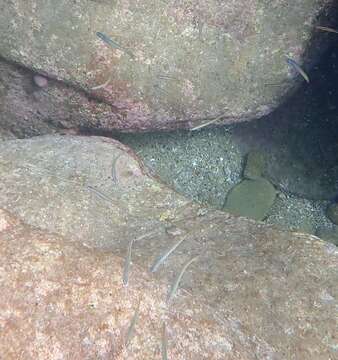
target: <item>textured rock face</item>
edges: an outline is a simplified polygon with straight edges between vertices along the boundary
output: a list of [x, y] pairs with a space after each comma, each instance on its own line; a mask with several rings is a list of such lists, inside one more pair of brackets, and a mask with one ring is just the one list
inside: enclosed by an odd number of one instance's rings
[[[10, 135], [21, 138], [54, 133], [57, 132], [75, 132], [92, 128], [103, 129], [109, 127], [101, 118], [111, 114], [111, 106], [88, 97], [84, 92], [69, 86], [59, 81], [49, 79], [47, 86], [41, 87], [37, 86], [34, 80], [34, 76], [32, 72], [20, 67], [12, 65], [4, 61], [0, 61], [0, 131], [4, 134], [3, 137]], [[95, 115], [92, 111], [94, 106], [100, 116]]]
[[[0, 143], [0, 207], [20, 217], [27, 223], [44, 230], [36, 231], [1, 213], [1, 249], [3, 262], [1, 268], [2, 293], [0, 297], [2, 311], [1, 326], [6, 326], [8, 337], [0, 339], [0, 347], [15, 360], [18, 352], [17, 337], [21, 340], [19, 349], [35, 356], [40, 348], [48, 354], [40, 358], [82, 358], [86, 352], [89, 357], [108, 358], [113, 346], [117, 358], [154, 358], [160, 352], [162, 320], [167, 321], [169, 358], [181, 359], [306, 359], [321, 360], [334, 359], [337, 353], [335, 336], [336, 332], [335, 307], [337, 303], [337, 247], [310, 235], [284, 232], [243, 218], [236, 218], [224, 213], [192, 204], [146, 174], [133, 155], [119, 143], [99, 138], [67, 137], [42, 137], [29, 140], [14, 140]], [[200, 256], [185, 272], [170, 307], [164, 302], [173, 283], [185, 263], [196, 255]], [[129, 350], [120, 347], [141, 297], [139, 320]], [[132, 246], [132, 262], [127, 290], [121, 286], [124, 261], [131, 239], [137, 239]], [[152, 276], [149, 270], [156, 260], [179, 241], [183, 241]], [[61, 236], [47, 234], [43, 231], [56, 233]]]
[[[192, 301], [184, 301], [176, 307], [169, 307], [165, 302], [165, 287], [156, 283], [144, 270], [138, 268], [133, 271], [128, 288], [122, 285], [123, 260], [111, 254], [93, 250], [70, 242], [57, 236], [25, 226], [5, 212], [0, 209], [0, 253], [2, 260], [0, 271], [2, 290], [0, 296], [0, 322], [1, 332], [0, 347], [2, 356], [7, 360], [23, 359], [146, 359], [160, 356], [162, 323], [166, 322], [168, 345], [168, 356], [177, 359], [223, 359], [227, 352], [232, 350], [227, 329], [222, 323], [218, 324], [207, 315], [201, 304], [194, 305]], [[129, 331], [136, 310], [137, 320], [134, 327]]]
[[2, 129], [0, 129], [0, 141], [3, 140], [15, 139], [15, 136], [9, 131]]
[[[63, 88], [58, 99], [66, 114], [75, 107], [80, 109], [90, 127], [108, 130], [117, 129], [125, 131], [151, 129], [171, 129], [181, 127], [192, 127], [218, 116], [221, 122], [226, 123], [245, 120], [264, 115], [276, 107], [293, 86], [295, 75], [285, 61], [285, 54], [301, 63], [311, 64], [321, 51], [312, 43], [313, 27], [319, 14], [327, 15], [333, 0], [315, 0], [286, 2], [282, 0], [269, 1], [245, 0], [218, 1], [212, 0], [162, 2], [144, 1], [78, 1], [64, 0], [60, 1], [16, 0], [9, 2], [1, 0], [0, 27], [0, 55], [50, 77], [59, 79], [72, 86], [85, 91], [86, 96], [79, 96], [69, 99], [69, 90]], [[67, 127], [81, 126], [69, 117], [64, 116]], [[110, 44], [97, 37], [97, 31], [110, 37]], [[311, 46], [311, 57], [305, 52]], [[103, 102], [89, 101], [94, 98]], [[276, 83], [282, 86], [268, 86]]]
[[337, 225], [338, 223], [338, 208], [337, 203], [333, 203], [328, 206], [327, 211], [326, 213], [328, 217], [333, 223]]

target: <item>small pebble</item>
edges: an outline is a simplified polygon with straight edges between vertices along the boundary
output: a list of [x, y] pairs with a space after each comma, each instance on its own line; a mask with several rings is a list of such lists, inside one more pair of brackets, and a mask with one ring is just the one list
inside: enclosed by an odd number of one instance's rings
[[41, 75], [34, 75], [33, 80], [35, 85], [41, 88], [44, 88], [48, 86], [48, 82], [47, 78], [46, 78]]

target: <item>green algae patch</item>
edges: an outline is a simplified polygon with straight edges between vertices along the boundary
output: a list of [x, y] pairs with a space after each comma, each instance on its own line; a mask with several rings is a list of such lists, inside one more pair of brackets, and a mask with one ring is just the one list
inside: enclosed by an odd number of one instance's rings
[[274, 186], [268, 181], [262, 178], [253, 180], [245, 179], [231, 189], [227, 197], [224, 209], [232, 214], [242, 216], [256, 220], [263, 220], [267, 215], [269, 210], [273, 204], [276, 197], [276, 192]]

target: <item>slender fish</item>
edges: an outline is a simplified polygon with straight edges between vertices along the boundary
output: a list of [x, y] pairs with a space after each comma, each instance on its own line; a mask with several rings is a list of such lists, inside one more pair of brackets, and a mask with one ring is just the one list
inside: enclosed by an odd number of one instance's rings
[[128, 285], [129, 278], [129, 274], [131, 261], [132, 245], [133, 245], [134, 239], [132, 239], [129, 244], [125, 261], [123, 275], [123, 285], [126, 286]]
[[156, 272], [161, 264], [165, 261], [172, 252], [185, 240], [185, 237], [184, 237], [176, 243], [161, 256], [157, 259], [150, 269], [151, 272]]
[[140, 304], [140, 300], [138, 304], [138, 305], [132, 318], [126, 335], [125, 346], [128, 346], [132, 338], [134, 331], [135, 326], [138, 320], [139, 314]]
[[158, 230], [154, 230], [137, 237], [139, 238], [133, 239], [131, 240], [128, 246], [127, 254], [125, 260], [123, 274], [123, 285], [126, 286], [128, 285], [130, 268], [131, 264], [131, 259], [132, 249], [133, 243], [143, 239], [156, 233], [157, 231]]
[[95, 86], [90, 89], [92, 90], [97, 90], [103, 88], [105, 88], [111, 81], [113, 77], [113, 76], [112, 72], [109, 77], [106, 81], [106, 82], [100, 85]]
[[135, 240], [136, 242], [141, 240], [152, 235], [156, 234], [159, 231], [157, 230], [154, 230], [150, 231], [140, 236]]
[[224, 115], [224, 114], [221, 115], [209, 121], [199, 125], [189, 130], [192, 131], [198, 130], [200, 129], [216, 122], [221, 119]]
[[123, 50], [123, 47], [119, 44], [113, 40], [103, 33], [99, 32], [97, 32], [96, 35], [104, 42], [111, 47], [115, 49], [118, 49]]
[[105, 194], [101, 191], [90, 185], [87, 185], [86, 188], [94, 193], [99, 197], [102, 199], [107, 201], [111, 203], [113, 200], [110, 198]]
[[338, 30], [328, 27], [322, 26], [316, 26], [316, 29], [324, 31], [333, 33], [338, 34]]
[[174, 281], [168, 294], [167, 300], [168, 304], [172, 299], [174, 296], [176, 292], [180, 282], [183, 275], [187, 269], [193, 262], [197, 260], [199, 256], [197, 256], [193, 258], [187, 262], [186, 262], [181, 271], [177, 276]]
[[97, 32], [96, 35], [104, 42], [111, 47], [115, 49], [118, 49], [124, 52], [133, 58], [135, 57], [133, 53], [124, 47], [120, 45], [120, 44], [113, 40], [103, 33], [99, 32]]
[[179, 79], [170, 75], [164, 74], [159, 74], [158, 77], [159, 79], [166, 80], [171, 80], [180, 81]]
[[161, 345], [162, 360], [168, 360], [167, 353], [167, 345], [168, 341], [167, 338], [167, 334], [165, 322], [163, 322], [162, 335], [162, 347]]
[[122, 154], [123, 153], [121, 153], [116, 156], [115, 157], [112, 162], [112, 167], [111, 169], [112, 181], [115, 183], [119, 182], [118, 181], [116, 167], [117, 161]]
[[287, 63], [293, 67], [305, 80], [308, 84], [310, 81], [310, 80], [308, 76], [305, 72], [296, 61], [288, 57], [286, 57], [286, 59]]

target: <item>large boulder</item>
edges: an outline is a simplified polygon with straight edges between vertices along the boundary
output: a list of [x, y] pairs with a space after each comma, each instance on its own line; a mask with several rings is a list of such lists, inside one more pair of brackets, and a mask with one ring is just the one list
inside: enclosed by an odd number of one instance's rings
[[[66, 127], [79, 127], [86, 123], [91, 128], [108, 130], [115, 129], [126, 131], [152, 129], [171, 129], [181, 127], [193, 127], [216, 117], [222, 123], [241, 121], [261, 116], [268, 113], [280, 103], [300, 77], [286, 62], [286, 55], [298, 62], [307, 70], [314, 63], [321, 52], [318, 42], [313, 41], [316, 23], [321, 17], [329, 25], [330, 5], [334, 5], [334, 0], [283, 1], [232, 0], [222, 2], [215, 0], [160, 2], [128, 0], [122, 3], [114, 1], [83, 1], [61, 0], [57, 1], [19, 0], [8, 1], [0, 0], [0, 55], [11, 62], [15, 62], [51, 78], [60, 80], [70, 86], [57, 89], [52, 86], [44, 88], [46, 101], [59, 92], [58, 100]], [[71, 116], [75, 107], [83, 120]], [[72, 87], [80, 91], [78, 96], [72, 96]], [[51, 114], [55, 108], [51, 105]]]
[[[236, 351], [232, 347], [240, 347], [239, 337], [235, 340], [224, 322], [214, 319], [202, 304], [195, 302], [192, 297], [182, 297], [181, 302], [172, 306], [166, 303], [166, 287], [158, 282], [144, 269], [137, 267], [133, 269], [128, 287], [122, 284], [123, 259], [102, 251], [90, 250], [82, 245], [70, 242], [56, 235], [37, 230], [24, 225], [4, 211], [0, 210], [0, 254], [2, 261], [0, 272], [2, 290], [0, 296], [0, 325], [1, 329], [0, 348], [5, 360], [30, 359], [58, 360], [63, 359], [150, 359], [161, 352], [163, 342], [162, 327], [166, 324], [168, 358], [183, 359], [221, 359]], [[236, 354], [232, 359], [240, 359]]]
[[[336, 325], [335, 310], [337, 294], [337, 247], [312, 235], [280, 231], [276, 228], [194, 204], [171, 190], [149, 175], [132, 152], [117, 142], [97, 137], [45, 137], [0, 142], [0, 207], [23, 219], [28, 225], [40, 227], [39, 231], [19, 223], [6, 213], [0, 213], [3, 233], [0, 238], [2, 259], [1, 271], [2, 291], [0, 298], [2, 312], [1, 325], [8, 335], [0, 338], [0, 348], [15, 360], [18, 354], [39, 354], [38, 345], [44, 352], [40, 357], [49, 359], [78, 358], [86, 355], [106, 359], [113, 343], [116, 350], [131, 324], [141, 296], [139, 316], [131, 343], [129, 358], [148, 358], [161, 347], [160, 330], [162, 319], [167, 320], [169, 358], [182, 359], [299, 359], [327, 360], [336, 357]], [[170, 307], [165, 300], [183, 266], [195, 256], [199, 256], [184, 272]], [[128, 286], [123, 288], [126, 258], [132, 243]], [[163, 260], [150, 275], [153, 264], [160, 256]], [[179, 242], [179, 246], [168, 256], [163, 255]]]

